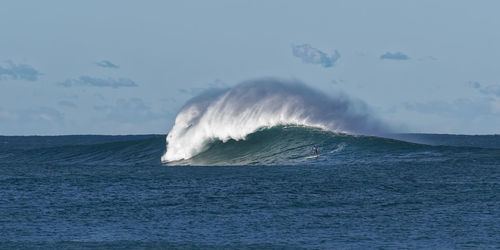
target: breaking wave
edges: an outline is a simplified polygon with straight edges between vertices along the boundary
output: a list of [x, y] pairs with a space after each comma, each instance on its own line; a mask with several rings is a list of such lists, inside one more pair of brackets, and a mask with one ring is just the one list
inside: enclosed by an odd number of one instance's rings
[[289, 125], [313, 128], [336, 133], [374, 135], [385, 132], [385, 126], [371, 115], [366, 105], [359, 101], [354, 101], [341, 94], [331, 97], [312, 89], [297, 81], [291, 82], [272, 79], [244, 82], [230, 89], [208, 91], [190, 100], [181, 110], [177, 116], [173, 127], [167, 137], [167, 146], [166, 153], [161, 157], [162, 162], [169, 162], [189, 159], [205, 151], [215, 142], [223, 142], [244, 140], [248, 135], [263, 129]]

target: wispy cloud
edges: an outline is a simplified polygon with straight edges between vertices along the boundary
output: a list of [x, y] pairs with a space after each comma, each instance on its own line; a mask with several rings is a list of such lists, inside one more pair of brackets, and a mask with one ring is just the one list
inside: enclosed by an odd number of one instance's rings
[[36, 81], [40, 75], [42, 75], [40, 72], [31, 66], [26, 64], [16, 64], [10, 61], [7, 61], [7, 66], [4, 67], [0, 66], [0, 80], [6, 80], [8, 79], [17, 80]]
[[469, 80], [468, 85], [472, 87], [472, 88], [479, 89], [481, 88], [481, 84], [479, 82], [475, 81], [470, 81]]
[[111, 68], [115, 69], [119, 68], [119, 66], [107, 60], [103, 60], [101, 61], [96, 63], [97, 66], [105, 68]]
[[8, 110], [6, 110], [1, 107], [0, 108], [0, 121], [14, 120], [18, 118], [18, 116], [17, 114], [12, 112]]
[[62, 122], [64, 119], [64, 115], [57, 110], [53, 108], [47, 107], [41, 106], [43, 107], [38, 107], [33, 109], [19, 110], [7, 110], [0, 108], [0, 121], [16, 121], [28, 123], [32, 124], [32, 122], [43, 122], [41, 121], [50, 122]]
[[336, 80], [334, 79], [333, 81], [332, 79], [330, 83], [334, 85], [341, 84], [341, 83], [345, 83], [346, 81], [342, 79]]
[[480, 89], [480, 91], [481, 93], [489, 95], [494, 95], [498, 97], [500, 97], [500, 85], [490, 85]]
[[379, 57], [383, 60], [385, 59], [390, 60], [408, 60], [411, 58], [405, 54], [401, 52], [397, 52], [393, 53], [389, 52], [387, 52]]
[[470, 81], [468, 84], [472, 87], [479, 90], [479, 92], [485, 95], [492, 95], [498, 97], [500, 97], [500, 85], [494, 84], [489, 85], [485, 86], [482, 84], [476, 81]]
[[38, 121], [57, 122], [62, 122], [64, 119], [64, 114], [61, 113], [57, 110], [53, 108], [47, 107], [38, 107], [40, 108], [25, 111], [23, 115], [24, 116], [26, 120], [33, 121]]
[[128, 99], [118, 99], [114, 105], [94, 106], [95, 111], [105, 112], [107, 119], [120, 122], [133, 122], [151, 120], [162, 118], [164, 118], [164, 116], [160, 114], [153, 112], [152, 107], [145, 102], [139, 98], [132, 98]]
[[66, 87], [81, 86], [104, 87], [118, 88], [123, 87], [134, 87], [139, 86], [135, 82], [127, 78], [112, 79], [110, 78], [106, 79], [90, 77], [91, 76], [81, 76], [76, 79], [68, 79], [62, 82], [58, 83], [58, 85]]
[[0, 108], [0, 126], [2, 133], [7, 133], [12, 135], [29, 133], [30, 134], [61, 134], [61, 128], [65, 127], [66, 121], [65, 115], [54, 108], [43, 106], [38, 107], [34, 107], [26, 109], [5, 109]]
[[316, 48], [314, 48], [308, 44], [303, 44], [301, 45], [292, 45], [292, 50], [295, 57], [302, 59], [302, 62], [312, 64], [317, 64], [321, 65], [326, 68], [335, 66], [336, 62], [340, 58], [340, 54], [336, 49], [333, 55], [330, 56], [326, 53]]

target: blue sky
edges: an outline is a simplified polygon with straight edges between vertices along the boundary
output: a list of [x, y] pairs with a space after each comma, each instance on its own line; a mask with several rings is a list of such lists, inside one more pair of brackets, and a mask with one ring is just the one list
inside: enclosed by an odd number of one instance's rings
[[327, 94], [342, 92], [369, 105], [376, 116], [405, 132], [485, 134], [500, 133], [500, 31], [499, 1], [91, 1], [7, 1], [0, 6], [0, 135], [115, 134], [167, 133], [173, 124], [177, 111], [190, 98], [207, 88], [232, 86], [242, 81], [266, 77], [297, 79]]

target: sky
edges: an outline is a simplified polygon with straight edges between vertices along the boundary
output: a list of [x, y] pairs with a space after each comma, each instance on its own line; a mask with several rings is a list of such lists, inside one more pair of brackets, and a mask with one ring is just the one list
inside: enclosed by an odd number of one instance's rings
[[500, 134], [500, 24], [500, 1], [400, 1], [216, 1], [93, 1], [17, 1], [3, 0], [0, 10], [0, 135], [125, 134], [165, 134], [172, 128], [177, 113], [186, 101], [207, 89], [233, 86], [244, 81], [268, 77], [298, 80], [328, 95], [342, 93], [367, 104], [374, 115], [402, 132], [470, 134]]

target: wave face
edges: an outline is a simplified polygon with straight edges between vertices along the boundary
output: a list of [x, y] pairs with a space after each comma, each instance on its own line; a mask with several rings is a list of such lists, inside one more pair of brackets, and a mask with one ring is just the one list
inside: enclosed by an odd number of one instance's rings
[[373, 135], [384, 132], [384, 126], [369, 114], [367, 106], [360, 102], [355, 102], [342, 95], [331, 98], [298, 82], [287, 82], [271, 79], [246, 82], [229, 89], [207, 92], [191, 100], [185, 105], [177, 116], [173, 127], [167, 137], [167, 151], [161, 158], [162, 162], [169, 162], [189, 159], [207, 150], [212, 143], [217, 141], [226, 142], [230, 140], [243, 140], [250, 134], [264, 128], [288, 125], [310, 127], [338, 133], [365, 134]]
[[[385, 152], [390, 152], [394, 141], [389, 139], [385, 139], [376, 137], [360, 136], [332, 132], [317, 128], [294, 126], [278, 126], [270, 128], [261, 129], [246, 136], [245, 140], [212, 141], [206, 146], [206, 150], [188, 159], [168, 163], [171, 165], [290, 165], [301, 164], [305, 165], [316, 164], [334, 164], [341, 162], [356, 160], [356, 155], [362, 156], [363, 161], [372, 161], [375, 159], [370, 159], [370, 153], [374, 150], [381, 149]], [[306, 159], [306, 157], [311, 155], [313, 145], [319, 148], [320, 157], [315, 159]], [[418, 148], [415, 144], [411, 144], [404, 142], [399, 142], [398, 145], [411, 145]], [[412, 152], [418, 150], [413, 147]]]
[[[276, 126], [276, 127], [260, 129], [246, 136], [245, 140], [237, 140], [231, 139], [227, 141], [215, 140], [207, 144], [204, 151], [190, 158], [173, 162], [168, 162], [167, 165], [192, 165], [213, 166], [236, 165], [318, 165], [339, 166], [350, 165], [354, 166], [365, 165], [373, 165], [396, 166], [403, 164], [429, 164], [433, 163], [446, 164], [462, 159], [470, 159], [480, 157], [482, 163], [490, 164], [493, 158], [498, 158], [498, 149], [491, 149], [456, 146], [434, 146], [372, 136], [353, 135], [328, 131], [322, 129], [299, 126]], [[309, 160], [305, 157], [312, 156], [312, 146], [318, 147], [320, 156]], [[495, 140], [494, 136], [488, 136], [490, 141]], [[439, 139], [439, 134], [431, 136]], [[474, 139], [472, 135], [466, 139]]]

